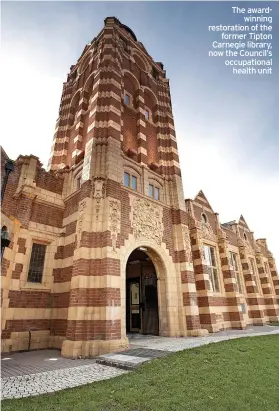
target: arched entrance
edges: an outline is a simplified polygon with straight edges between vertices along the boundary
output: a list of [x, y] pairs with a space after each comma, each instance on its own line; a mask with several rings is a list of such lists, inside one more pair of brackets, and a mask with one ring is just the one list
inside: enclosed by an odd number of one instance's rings
[[152, 261], [145, 251], [147, 250], [143, 247], [140, 247], [133, 251], [129, 256], [126, 267], [126, 329], [127, 333], [135, 333], [159, 335], [159, 321], [158, 298], [158, 291], [157, 286], [158, 278], [155, 267]]

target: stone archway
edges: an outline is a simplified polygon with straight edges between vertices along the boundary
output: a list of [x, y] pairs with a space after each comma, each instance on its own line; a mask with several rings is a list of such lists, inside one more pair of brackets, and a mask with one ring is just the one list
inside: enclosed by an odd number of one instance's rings
[[121, 319], [121, 333], [123, 337], [126, 336], [126, 313], [126, 303], [127, 299], [126, 290], [126, 269], [128, 260], [133, 251], [140, 248], [145, 249], [145, 253], [150, 259], [154, 265], [157, 278], [158, 314], [158, 334], [161, 336], [181, 336], [181, 324], [179, 312], [180, 312], [179, 305], [178, 291], [176, 282], [177, 278], [175, 267], [171, 262], [171, 259], [166, 250], [155, 243], [151, 240], [140, 240], [136, 241], [130, 241], [128, 246], [121, 250], [121, 304], [122, 310]]
[[134, 250], [129, 256], [126, 267], [126, 329], [127, 333], [137, 333], [144, 334], [159, 335], [159, 321], [158, 298], [158, 292], [157, 285], [158, 279], [155, 267], [152, 261], [146, 252], [146, 248], [141, 248]]

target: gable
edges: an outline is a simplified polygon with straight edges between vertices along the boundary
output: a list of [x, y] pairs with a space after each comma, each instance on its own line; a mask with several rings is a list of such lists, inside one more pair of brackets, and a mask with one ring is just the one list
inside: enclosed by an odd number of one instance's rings
[[213, 214], [214, 212], [210, 204], [207, 199], [202, 190], [200, 190], [196, 197], [195, 196], [194, 202], [202, 206], [208, 208]]
[[244, 215], [241, 215], [239, 221], [239, 225], [244, 228], [250, 231], [250, 230], [243, 216]]

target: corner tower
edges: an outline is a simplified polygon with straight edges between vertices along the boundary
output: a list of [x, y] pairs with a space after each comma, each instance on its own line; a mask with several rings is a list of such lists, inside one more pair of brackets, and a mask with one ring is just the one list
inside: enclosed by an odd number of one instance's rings
[[96, 173], [96, 156], [94, 157], [94, 148], [99, 141], [106, 142], [111, 138], [118, 142], [118, 146], [121, 152], [138, 164], [156, 172], [168, 180], [171, 175], [180, 176], [179, 161], [171, 105], [169, 83], [162, 63], [154, 62], [142, 44], [138, 41], [133, 31], [113, 17], [105, 19], [105, 27], [93, 41], [87, 45], [77, 63], [72, 66], [66, 82], [64, 83], [59, 113], [54, 136], [49, 166], [50, 170], [59, 170], [68, 169], [83, 160], [82, 182], [86, 181]]
[[[155, 62], [131, 30], [113, 17], [108, 17], [102, 31], [84, 50], [76, 65], [72, 67], [64, 87], [49, 166], [51, 170], [66, 173], [64, 226], [75, 224], [75, 241], [73, 245], [72, 260], [66, 257], [62, 262], [62, 270], [69, 270], [68, 263], [72, 269], [66, 337], [62, 346], [62, 355], [74, 357], [80, 355], [86, 356], [126, 348], [128, 326], [141, 332], [153, 332], [168, 336], [199, 335], [205, 332], [200, 326], [187, 217], [185, 206], [171, 103], [169, 83], [162, 63]], [[139, 296], [138, 308], [127, 309], [130, 300], [127, 282], [138, 275]], [[64, 251], [69, 247], [70, 236], [64, 238]], [[152, 310], [156, 305], [158, 313]]]

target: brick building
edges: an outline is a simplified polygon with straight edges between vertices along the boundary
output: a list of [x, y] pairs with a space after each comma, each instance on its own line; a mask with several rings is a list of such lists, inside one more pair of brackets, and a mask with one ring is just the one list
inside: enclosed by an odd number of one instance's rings
[[[6, 352], [49, 347], [61, 348], [62, 355], [70, 357], [89, 356], [127, 348], [127, 333], [136, 332], [167, 336], [198, 336], [228, 328], [244, 329], [248, 324], [262, 325], [279, 319], [279, 279], [273, 257], [264, 239], [255, 240], [243, 217], [237, 222], [221, 223], [201, 190], [194, 200], [184, 198], [168, 80], [162, 63], [154, 61], [132, 31], [115, 18], [108, 17], [100, 34], [84, 50], [76, 65], [72, 66], [63, 90], [58, 119], [56, 125], [48, 171], [44, 170], [38, 158], [32, 155], [17, 157], [15, 170], [10, 176], [2, 208], [2, 227], [6, 226], [11, 237], [11, 245], [5, 249], [2, 261], [2, 350]], [[2, 176], [6, 155], [2, 152]]]

